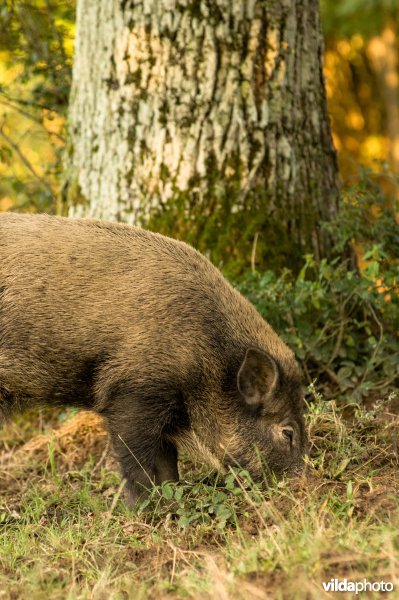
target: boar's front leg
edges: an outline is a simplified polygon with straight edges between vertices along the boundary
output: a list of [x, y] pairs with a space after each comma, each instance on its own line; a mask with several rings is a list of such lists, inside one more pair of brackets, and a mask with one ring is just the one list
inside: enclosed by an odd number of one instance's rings
[[178, 454], [175, 446], [170, 442], [162, 439], [155, 461], [155, 483], [158, 485], [165, 481], [179, 481], [178, 464]]
[[124, 433], [120, 433], [121, 428], [109, 426], [112, 443], [120, 467], [121, 475], [126, 481], [125, 488], [126, 502], [129, 508], [133, 508], [142, 497], [154, 484], [159, 485], [165, 480], [178, 481], [177, 452], [175, 447], [158, 436], [140, 427], [132, 427], [128, 433], [123, 427]]
[[141, 498], [154, 484], [158, 485], [167, 480], [178, 481], [177, 451], [174, 445], [163, 437], [163, 433], [168, 422], [169, 411], [167, 409], [168, 403], [166, 399], [156, 401], [123, 395], [109, 399], [107, 406], [100, 411], [106, 421], [114, 451], [120, 467], [121, 474], [126, 482], [125, 486], [126, 502], [129, 507], [133, 508]]

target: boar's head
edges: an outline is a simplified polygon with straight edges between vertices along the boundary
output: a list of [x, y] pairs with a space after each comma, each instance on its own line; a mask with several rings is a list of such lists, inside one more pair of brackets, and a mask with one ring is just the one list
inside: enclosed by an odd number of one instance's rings
[[303, 416], [303, 389], [299, 370], [293, 358], [284, 365], [268, 353], [256, 348], [249, 348], [239, 368], [235, 370], [236, 376], [230, 379], [229, 390], [225, 389], [236, 408], [233, 421], [231, 411], [223, 411], [221, 416], [220, 437], [226, 441], [221, 444], [225, 452], [222, 460], [223, 464], [238, 465], [248, 470], [255, 479], [262, 478], [271, 472], [278, 477], [285, 473], [291, 473], [300, 470], [307, 445], [307, 437]]

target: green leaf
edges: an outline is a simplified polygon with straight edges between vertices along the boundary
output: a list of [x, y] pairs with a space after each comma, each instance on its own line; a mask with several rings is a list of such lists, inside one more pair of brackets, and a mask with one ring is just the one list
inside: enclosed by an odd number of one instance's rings
[[174, 490], [171, 484], [170, 484], [166, 482], [162, 484], [162, 497], [168, 500], [169, 500], [173, 499], [174, 495]]

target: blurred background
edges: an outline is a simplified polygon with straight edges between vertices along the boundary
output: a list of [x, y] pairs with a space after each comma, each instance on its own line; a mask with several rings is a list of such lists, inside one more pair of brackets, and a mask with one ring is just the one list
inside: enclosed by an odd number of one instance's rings
[[[29, 2], [3, 0], [0, 16], [0, 209], [55, 212], [56, 198], [62, 184], [62, 155], [65, 144], [65, 121], [71, 77], [74, 39], [75, 0], [33, 0]], [[399, 197], [398, 185], [394, 176], [399, 174], [399, 48], [397, 35], [399, 27], [399, 10], [397, 0], [321, 0], [321, 8], [325, 42], [325, 75], [334, 141], [338, 154], [343, 187], [350, 186], [359, 178], [362, 169], [371, 170], [387, 194]]]

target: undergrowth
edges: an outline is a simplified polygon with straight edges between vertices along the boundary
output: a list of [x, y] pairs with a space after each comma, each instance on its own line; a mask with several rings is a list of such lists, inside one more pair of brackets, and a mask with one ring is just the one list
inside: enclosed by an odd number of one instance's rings
[[287, 269], [278, 275], [272, 271], [248, 274], [239, 285], [240, 291], [245, 294], [295, 352], [309, 384], [316, 379], [326, 398], [337, 397], [344, 403], [371, 401], [399, 387], [399, 228], [396, 216], [399, 212], [398, 203], [385, 197], [380, 187], [369, 177], [364, 177], [360, 183], [346, 192], [337, 220], [327, 226], [335, 236], [337, 253], [340, 257], [349, 244], [357, 250], [360, 267], [354, 267], [338, 257], [330, 262], [323, 260], [317, 263], [312, 255], [305, 255], [302, 269], [297, 276]]

